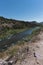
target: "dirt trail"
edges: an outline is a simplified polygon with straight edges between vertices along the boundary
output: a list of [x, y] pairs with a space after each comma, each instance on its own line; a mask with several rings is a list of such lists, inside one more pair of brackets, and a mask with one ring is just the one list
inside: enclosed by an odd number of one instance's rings
[[27, 44], [29, 47], [29, 51], [26, 56], [24, 60], [23, 61], [19, 61], [14, 65], [43, 65], [43, 32], [41, 32], [37, 37], [36, 41], [28, 44], [27, 42]]

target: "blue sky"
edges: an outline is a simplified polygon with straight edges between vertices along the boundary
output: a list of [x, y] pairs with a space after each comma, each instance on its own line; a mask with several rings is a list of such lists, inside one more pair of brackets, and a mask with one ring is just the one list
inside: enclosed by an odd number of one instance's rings
[[34, 20], [39, 22], [43, 21], [43, 0], [0, 0], [0, 16], [4, 16], [4, 17], [16, 19], [20, 20], [33, 21]]

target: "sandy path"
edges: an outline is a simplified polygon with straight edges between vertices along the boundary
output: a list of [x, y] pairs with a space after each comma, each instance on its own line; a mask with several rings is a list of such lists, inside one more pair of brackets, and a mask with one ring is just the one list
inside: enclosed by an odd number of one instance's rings
[[30, 54], [28, 53], [26, 57], [23, 61], [20, 62], [19, 60], [15, 65], [43, 65], [43, 33], [41, 32], [37, 37], [40, 39], [36, 41], [38, 42], [34, 42], [33, 44], [33, 42], [28, 44], [29, 46]]

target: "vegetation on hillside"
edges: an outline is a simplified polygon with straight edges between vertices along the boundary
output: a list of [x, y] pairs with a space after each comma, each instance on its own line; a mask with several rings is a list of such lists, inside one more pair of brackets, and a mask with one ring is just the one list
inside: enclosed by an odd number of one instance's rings
[[19, 29], [27, 27], [34, 27], [39, 25], [40, 24], [35, 21], [30, 22], [26, 21], [15, 20], [13, 19], [9, 19], [2, 17], [0, 17], [0, 27], [2, 27], [2, 29], [6, 27], [8, 30], [10, 28]]

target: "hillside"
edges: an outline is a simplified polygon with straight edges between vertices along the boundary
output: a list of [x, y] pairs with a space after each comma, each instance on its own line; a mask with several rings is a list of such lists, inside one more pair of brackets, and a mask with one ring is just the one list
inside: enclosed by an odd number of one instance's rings
[[6, 28], [10, 28], [19, 29], [27, 27], [33, 27], [37, 25], [39, 24], [34, 21], [30, 22], [29, 22], [17, 20], [13, 19], [9, 19], [2, 17], [0, 17], [0, 30], [6, 27]]

